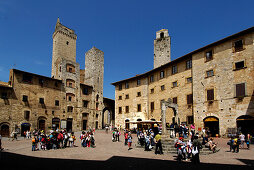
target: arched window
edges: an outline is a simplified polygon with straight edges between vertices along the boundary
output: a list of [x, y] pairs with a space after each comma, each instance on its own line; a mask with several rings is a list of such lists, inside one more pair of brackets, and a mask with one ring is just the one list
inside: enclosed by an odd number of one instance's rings
[[70, 79], [67, 79], [66, 82], [66, 86], [68, 87], [75, 88], [75, 81]]
[[160, 34], [160, 38], [164, 38], [164, 32], [161, 32]]
[[66, 64], [66, 71], [71, 73], [75, 73], [75, 66], [71, 64]]

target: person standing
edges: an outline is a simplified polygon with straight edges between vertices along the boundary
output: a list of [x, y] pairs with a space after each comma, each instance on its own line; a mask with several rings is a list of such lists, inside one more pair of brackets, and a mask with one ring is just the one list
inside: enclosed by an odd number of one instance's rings
[[128, 135], [128, 150], [129, 150], [133, 149], [131, 147], [132, 143], [132, 139], [131, 132], [129, 132]]
[[245, 136], [242, 132], [239, 136], [241, 143], [241, 148], [243, 149], [244, 148]]
[[32, 151], [35, 151], [36, 149], [36, 140], [34, 136], [32, 138]]
[[[157, 153], [162, 154], [163, 154], [161, 140], [161, 132], [160, 132], [155, 136], [154, 140], [155, 138], [156, 149], [155, 150], [155, 154], [159, 154]], [[158, 150], [159, 148], [159, 152]]]
[[246, 141], [247, 149], [251, 148], [250, 147], [250, 135], [249, 132], [246, 136]]
[[202, 149], [202, 145], [198, 139], [198, 137], [196, 134], [194, 137], [192, 149], [192, 162], [195, 164], [199, 164], [200, 162], [199, 153], [200, 151], [198, 150]]

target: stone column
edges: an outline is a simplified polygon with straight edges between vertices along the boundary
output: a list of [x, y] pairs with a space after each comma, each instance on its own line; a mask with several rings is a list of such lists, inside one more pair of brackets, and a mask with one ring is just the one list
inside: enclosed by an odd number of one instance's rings
[[162, 125], [162, 134], [163, 136], [166, 135], [166, 107], [165, 102], [162, 102], [162, 104], [161, 108], [162, 106], [161, 111]]

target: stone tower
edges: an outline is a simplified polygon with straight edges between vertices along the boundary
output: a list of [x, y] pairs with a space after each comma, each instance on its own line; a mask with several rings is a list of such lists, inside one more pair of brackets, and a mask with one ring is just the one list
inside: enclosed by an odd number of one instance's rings
[[163, 29], [161, 30], [156, 32], [156, 39], [154, 41], [154, 68], [160, 67], [160, 66], [165, 64], [171, 61], [171, 51], [170, 53], [171, 47], [171, 42], [169, 34], [167, 29]]
[[58, 17], [53, 36], [53, 43], [52, 66], [52, 78], [62, 80], [63, 91], [62, 96], [59, 96], [61, 111], [65, 115], [65, 119], [67, 119], [67, 130], [69, 124], [71, 128], [72, 127], [77, 127], [78, 110], [81, 104], [78, 102], [80, 98], [80, 67], [76, 60], [76, 42], [77, 36], [73, 30], [61, 24]]
[[53, 37], [53, 44], [52, 63], [52, 68], [51, 77], [53, 77], [56, 79], [60, 79], [59, 74], [59, 70], [60, 72], [62, 68], [60, 68], [59, 63], [61, 59], [70, 60], [68, 61], [76, 62], [76, 44], [77, 36], [73, 30], [61, 24], [59, 19], [58, 17], [57, 22], [55, 28], [55, 30], [52, 37]]
[[[95, 47], [93, 47], [88, 51], [86, 52], [85, 57], [85, 81], [84, 79], [85, 84], [87, 84], [93, 87], [92, 100], [93, 102], [94, 100], [95, 114], [98, 114], [99, 122], [101, 122], [103, 105], [103, 88], [104, 68], [104, 52], [103, 52]], [[94, 126], [100, 128], [101, 124], [97, 125]], [[96, 124], [98, 124], [97, 121]]]

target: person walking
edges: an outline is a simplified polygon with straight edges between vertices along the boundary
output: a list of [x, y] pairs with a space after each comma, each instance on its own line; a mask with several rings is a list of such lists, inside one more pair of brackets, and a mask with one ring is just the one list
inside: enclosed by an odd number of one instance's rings
[[34, 136], [32, 138], [32, 151], [36, 151], [36, 140]]
[[196, 134], [194, 137], [192, 149], [192, 162], [195, 164], [199, 164], [200, 162], [199, 154], [201, 148], [202, 150], [202, 145], [200, 141], [199, 142], [198, 137]]
[[243, 149], [244, 148], [245, 136], [242, 132], [239, 136], [241, 142], [240, 146], [242, 146], [239, 148]]
[[159, 154], [157, 153], [162, 154], [163, 154], [161, 140], [161, 132], [160, 132], [155, 136], [154, 140], [155, 140], [156, 147], [155, 150], [155, 154]]
[[247, 149], [250, 149], [250, 136], [249, 132], [246, 136], [246, 141]]

